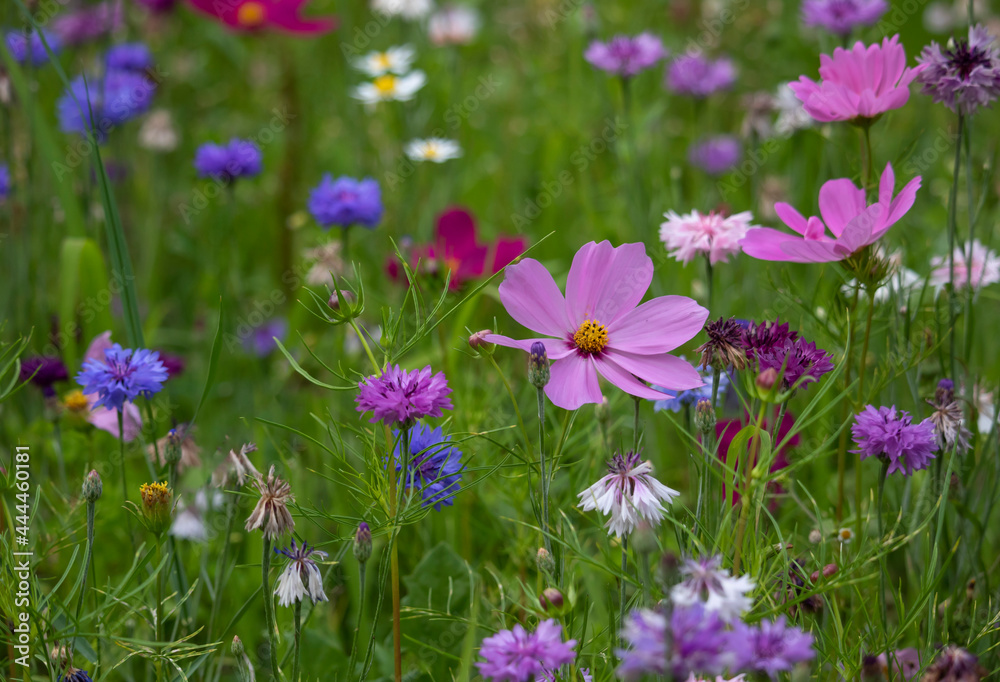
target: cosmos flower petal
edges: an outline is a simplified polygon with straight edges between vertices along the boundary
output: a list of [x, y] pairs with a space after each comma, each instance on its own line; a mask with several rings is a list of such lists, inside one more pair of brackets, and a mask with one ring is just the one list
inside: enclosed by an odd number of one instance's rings
[[599, 385], [596, 371], [593, 360], [575, 352], [552, 364], [550, 371], [550, 381], [545, 387], [545, 394], [555, 405], [567, 410], [574, 410], [588, 403], [600, 403], [603, 397]]
[[[763, 227], [750, 230], [740, 243], [744, 253], [758, 259], [773, 261], [791, 261], [795, 260], [782, 248], [785, 243], [797, 241], [794, 237], [782, 231], [771, 228]], [[803, 225], [806, 223], [803, 218]]]
[[646, 253], [643, 243], [624, 244], [616, 248], [607, 241], [597, 243], [591, 242], [581, 247], [574, 257], [566, 283], [566, 306], [570, 324], [567, 328], [574, 329], [587, 319], [597, 320], [605, 325], [610, 325], [637, 306], [651, 283], [654, 269], [652, 261]]
[[643, 303], [619, 318], [614, 324], [608, 324], [609, 344], [617, 350], [640, 354], [666, 353], [688, 341], [701, 331], [708, 316], [708, 311], [691, 298], [680, 296], [662, 296]]
[[531, 330], [545, 335], [559, 337], [563, 336], [572, 326], [567, 319], [565, 299], [549, 272], [537, 260], [527, 258], [516, 264], [506, 268], [504, 282], [499, 285], [500, 298], [505, 308], [514, 320]]
[[785, 224], [799, 234], [805, 235], [807, 227], [807, 222], [805, 217], [789, 204], [784, 202], [777, 202], [774, 206], [774, 211]]
[[843, 178], [824, 182], [819, 193], [819, 206], [821, 215], [826, 225], [836, 237], [840, 237], [844, 229], [850, 220], [865, 210], [866, 202], [864, 189], [857, 188], [850, 179]]
[[697, 369], [684, 359], [667, 354], [647, 355], [639, 355], [610, 348], [606, 355], [610, 361], [639, 378], [663, 388], [675, 391], [694, 389], [703, 386], [704, 382]]
[[[622, 367], [617, 360], [624, 360], [623, 356], [616, 356], [608, 353], [603, 356], [595, 358], [593, 362], [598, 372], [606, 379], [625, 392], [637, 397], [656, 400], [663, 397], [663, 393], [644, 384], [629, 371]], [[701, 385], [701, 380], [698, 376], [698, 385]], [[644, 364], [639, 368], [646, 369]], [[635, 366], [634, 362], [629, 365]]]
[[532, 343], [542, 342], [546, 349], [546, 354], [550, 361], [561, 359], [575, 352], [574, 348], [564, 341], [557, 339], [541, 337], [542, 338], [525, 339], [521, 340], [509, 338], [503, 335], [489, 334], [484, 337], [485, 342], [523, 350], [530, 353]]

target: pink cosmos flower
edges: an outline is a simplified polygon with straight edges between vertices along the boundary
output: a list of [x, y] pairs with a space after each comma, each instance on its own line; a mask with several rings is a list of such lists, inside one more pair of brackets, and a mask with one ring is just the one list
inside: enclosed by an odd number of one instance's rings
[[[104, 406], [95, 406], [99, 399], [98, 393], [85, 394], [90, 410], [87, 420], [94, 426], [111, 434], [118, 439], [122, 438], [118, 423], [118, 411]], [[123, 406], [123, 420], [124, 442], [131, 442], [140, 434], [143, 424], [138, 406], [131, 402], [126, 402]], [[88, 347], [83, 362], [90, 360], [105, 362], [105, 350], [112, 348], [111, 332], [107, 331], [94, 338]]]
[[[799, 262], [830, 262], [843, 260], [860, 249], [878, 241], [912, 206], [921, 183], [921, 176], [914, 178], [893, 198], [895, 179], [891, 164], [887, 164], [881, 177], [877, 202], [867, 207], [864, 189], [857, 188], [850, 179], [844, 178], [828, 181], [820, 188], [819, 207], [823, 220], [813, 215], [807, 219], [789, 204], [780, 201], [773, 207], [781, 220], [799, 234], [793, 235], [771, 228], [752, 228], [740, 242], [745, 253], [761, 260]], [[827, 235], [827, 227], [833, 236]]]
[[708, 311], [689, 298], [680, 296], [662, 296], [639, 305], [653, 278], [653, 264], [641, 242], [614, 247], [608, 241], [586, 244], [576, 253], [567, 279], [565, 299], [549, 272], [536, 260], [529, 258], [507, 267], [504, 281], [499, 288], [500, 298], [508, 313], [523, 326], [547, 337], [518, 340], [495, 334], [487, 335], [486, 342], [529, 351], [534, 341], [544, 343], [549, 360], [554, 360], [545, 393], [555, 405], [572, 411], [585, 403], [602, 403], [598, 374], [631, 395], [648, 399], [663, 399], [663, 394], [642, 382], [651, 382], [671, 391], [686, 390], [704, 385], [697, 371], [686, 361], [667, 353], [696, 336], [707, 319]]
[[804, 76], [789, 85], [812, 117], [820, 122], [870, 120], [888, 111], [902, 107], [909, 99], [909, 85], [926, 66], [922, 65], [906, 69], [906, 54], [896, 35], [891, 38], [884, 38], [881, 44], [866, 46], [859, 40], [850, 51], [837, 47], [832, 56], [822, 55], [819, 73], [822, 80], [815, 82]]
[[660, 227], [660, 239], [676, 260], [687, 264], [699, 254], [704, 254], [708, 256], [712, 265], [728, 261], [729, 256], [740, 251], [740, 241], [751, 227], [752, 214], [746, 211], [729, 216], [713, 212], [703, 215], [696, 210], [686, 215], [678, 215], [674, 210], [663, 215], [668, 219]]
[[242, 31], [254, 31], [268, 29], [307, 36], [324, 34], [335, 29], [338, 23], [335, 17], [306, 18], [301, 16], [302, 7], [308, 0], [188, 0], [191, 6], [217, 19], [231, 28]]
[[[968, 244], [956, 246], [954, 250], [954, 284], [957, 289], [963, 288], [971, 283], [973, 290], [977, 290], [981, 287], [1000, 282], [1000, 258], [997, 253], [989, 249], [977, 240], [973, 240], [971, 250]], [[931, 259], [932, 269], [929, 282], [939, 289], [949, 283], [951, 267], [947, 256], [936, 256]]]

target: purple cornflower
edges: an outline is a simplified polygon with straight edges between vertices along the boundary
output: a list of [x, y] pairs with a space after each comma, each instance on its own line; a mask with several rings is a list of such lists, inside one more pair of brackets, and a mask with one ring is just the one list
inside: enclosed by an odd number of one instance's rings
[[452, 391], [443, 372], [433, 374], [430, 365], [420, 370], [404, 370], [396, 365], [387, 367], [382, 374], [369, 376], [358, 384], [359, 392], [356, 397], [357, 411], [362, 412], [373, 411], [371, 423], [382, 421], [392, 424], [400, 424], [406, 429], [418, 419], [426, 417], [441, 417], [443, 409], [454, 409], [448, 396]]
[[[451, 436], [444, 436], [440, 427], [433, 429], [421, 423], [417, 423], [408, 430], [410, 458], [405, 486], [419, 491], [425, 507], [434, 506], [435, 510], [440, 511], [442, 505], [449, 506], [453, 505], [455, 495], [459, 490], [462, 473], [461, 451], [451, 446]], [[397, 444], [394, 452], [397, 472], [402, 470], [401, 444], [397, 439]]]
[[678, 94], [685, 94], [697, 98], [704, 98], [719, 91], [728, 90], [735, 83], [736, 73], [732, 61], [727, 58], [712, 60], [697, 54], [686, 54], [678, 57], [671, 63], [667, 71], [666, 84], [669, 89]]
[[967, 650], [956, 645], [948, 645], [940, 650], [937, 656], [927, 670], [923, 678], [929, 682], [975, 682], [986, 678], [988, 671], [978, 663], [978, 658]]
[[597, 41], [592, 42], [584, 54], [585, 59], [596, 68], [626, 78], [633, 76], [653, 66], [668, 55], [660, 39], [652, 34], [644, 32], [634, 37], [619, 35], [604, 43]]
[[701, 139], [690, 146], [688, 152], [688, 159], [689, 163], [711, 175], [720, 175], [735, 167], [742, 157], [742, 148], [739, 139], [730, 135], [720, 135]]
[[627, 680], [639, 679], [644, 675], [667, 675], [667, 619], [661, 612], [645, 609], [631, 612], [625, 622], [622, 633], [623, 640], [628, 643], [628, 649], [618, 651], [617, 654], [622, 662], [617, 671], [618, 675]]
[[41, 36], [33, 30], [28, 33], [16, 31], [9, 31], [6, 35], [6, 43], [12, 57], [20, 64], [29, 64], [33, 66], [40, 66], [49, 62], [49, 53], [43, 44], [42, 37], [53, 55], [58, 54], [61, 49], [61, 43], [55, 34], [43, 29]]
[[809, 383], [816, 381], [834, 368], [831, 354], [820, 348], [813, 342], [798, 337], [786, 339], [782, 344], [772, 344], [767, 348], [756, 352], [760, 370], [773, 369], [782, 374], [783, 386], [786, 390], [802, 380], [800, 388], [804, 387]]
[[10, 174], [8, 166], [6, 164], [0, 163], [0, 203], [6, 200], [9, 195], [11, 187]]
[[103, 142], [110, 130], [144, 113], [149, 107], [157, 85], [142, 74], [118, 69], [109, 69], [102, 78], [90, 79], [80, 75], [71, 82], [70, 87], [60, 97], [57, 103], [57, 113], [63, 132], [94, 135], [98, 142]]
[[561, 625], [553, 619], [540, 622], [533, 633], [528, 633], [519, 623], [510, 630], [504, 630], [483, 640], [479, 654], [485, 661], [475, 663], [484, 678], [497, 682], [526, 682], [533, 679], [544, 679], [545, 674], [573, 661], [577, 655], [574, 649], [577, 640], [562, 641]]
[[58, 682], [93, 682], [93, 681], [88, 672], [74, 667], [72, 665], [58, 678]]
[[740, 660], [742, 668], [761, 672], [774, 679], [778, 673], [790, 671], [797, 663], [812, 660], [815, 656], [813, 635], [804, 631], [797, 627], [786, 625], [786, 617], [782, 615], [772, 622], [762, 621], [755, 627], [738, 623], [733, 633], [735, 639], [747, 644], [749, 656]]
[[930, 459], [934, 458], [933, 452], [936, 446], [934, 426], [930, 420], [925, 420], [917, 424], [913, 424], [911, 415], [905, 411], [897, 412], [895, 406], [876, 408], [869, 404], [857, 417], [851, 431], [858, 449], [851, 452], [860, 454], [862, 460], [871, 457], [886, 457], [889, 462], [888, 474], [898, 471], [910, 476], [914, 471], [926, 468]]
[[923, 85], [922, 92], [931, 96], [935, 102], [943, 103], [953, 111], [965, 115], [971, 115], [981, 106], [988, 107], [1000, 94], [1000, 50], [996, 47], [994, 39], [982, 24], [969, 27], [968, 39], [951, 40], [944, 49], [934, 41], [923, 50], [917, 61], [928, 66], [917, 77], [917, 81]]
[[310, 546], [305, 541], [299, 547], [293, 539], [289, 548], [279, 550], [274, 548], [275, 553], [285, 556], [289, 561], [278, 580], [274, 594], [279, 596], [279, 606], [289, 607], [294, 603], [303, 601], [304, 597], [308, 596], [314, 604], [320, 601], [329, 601], [323, 589], [322, 576], [314, 558], [327, 559], [327, 553]]
[[761, 354], [768, 354], [783, 346], [787, 343], [796, 341], [799, 337], [797, 332], [790, 330], [789, 323], [780, 323], [780, 317], [772, 321], [767, 321], [760, 323], [749, 321], [740, 323], [743, 328], [741, 342], [746, 353], [747, 358], [752, 361], [757, 360]]
[[839, 35], [848, 36], [855, 27], [875, 24], [890, 7], [885, 0], [804, 0], [802, 7], [802, 15], [803, 21], [807, 26], [820, 27]]
[[185, 361], [182, 357], [158, 351], [160, 355], [160, 359], [167, 371], [170, 379], [184, 372], [185, 365]]
[[260, 149], [254, 141], [246, 139], [232, 138], [228, 144], [222, 145], [211, 143], [204, 144], [197, 149], [194, 161], [194, 166], [200, 177], [206, 178], [211, 177], [227, 182], [242, 177], [250, 177], [258, 175], [262, 169], [262, 154]]
[[56, 395], [53, 385], [57, 382], [69, 380], [67, 369], [61, 360], [57, 357], [36, 356], [28, 358], [22, 361], [20, 371], [20, 381], [30, 381], [41, 389], [45, 397], [52, 397]]
[[51, 28], [62, 44], [68, 46], [79, 45], [112, 33], [121, 27], [123, 23], [123, 3], [118, 0], [109, 0], [95, 5], [85, 5], [52, 18]]
[[244, 340], [244, 348], [258, 357], [263, 358], [268, 356], [278, 347], [274, 339], [284, 340], [288, 330], [288, 321], [282, 317], [275, 317], [255, 328]]
[[109, 48], [105, 56], [105, 62], [108, 69], [119, 69], [130, 71], [144, 72], [153, 66], [153, 59], [152, 54], [148, 47], [141, 42], [119, 44]]
[[167, 371], [160, 360], [157, 352], [144, 349], [124, 349], [117, 343], [104, 351], [105, 362], [92, 359], [85, 362], [75, 381], [83, 387], [83, 394], [98, 394], [98, 400], [93, 407], [103, 406], [120, 412], [126, 402], [131, 403], [139, 396], [148, 398], [162, 389], [162, 383], [168, 379]]
[[346, 176], [335, 179], [328, 173], [323, 176], [319, 185], [311, 191], [308, 203], [308, 211], [324, 229], [335, 225], [344, 228], [359, 224], [370, 229], [375, 227], [381, 219], [383, 212], [379, 183], [371, 178], [356, 180]]

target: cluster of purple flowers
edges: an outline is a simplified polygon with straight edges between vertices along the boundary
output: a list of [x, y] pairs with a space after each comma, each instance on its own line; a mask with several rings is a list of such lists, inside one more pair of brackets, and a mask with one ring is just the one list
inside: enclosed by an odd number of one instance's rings
[[890, 7], [885, 0], [805, 0], [802, 5], [802, 14], [803, 22], [808, 26], [819, 27], [842, 36], [847, 36], [857, 27], [875, 24]]
[[923, 85], [922, 92], [931, 96], [935, 102], [943, 103], [951, 109], [964, 115], [972, 115], [979, 107], [988, 107], [1000, 94], [1000, 51], [997, 47], [994, 39], [984, 27], [977, 25], [969, 28], [968, 37], [951, 41], [947, 46], [943, 47], [934, 42], [925, 48], [918, 60], [927, 67], [916, 79]]
[[451, 390], [443, 373], [433, 374], [429, 365], [420, 370], [403, 370], [397, 365], [386, 367], [382, 374], [370, 376], [358, 383], [359, 392], [355, 398], [358, 412], [373, 411], [372, 423], [380, 421], [390, 424], [398, 424], [405, 428], [412, 426], [417, 419], [442, 416], [442, 410], [454, 408], [449, 397]]
[[914, 425], [912, 416], [906, 411], [897, 411], [895, 406], [877, 408], [869, 404], [855, 419], [851, 429], [858, 449], [853, 451], [863, 459], [874, 457], [886, 460], [889, 465], [887, 473], [901, 472], [907, 477], [915, 471], [926, 468], [934, 457], [936, 442], [934, 424], [928, 419]]
[[49, 53], [58, 54], [62, 47], [61, 42], [55, 34], [43, 29], [41, 35], [33, 30], [27, 33], [16, 31], [7, 32], [5, 38], [8, 50], [15, 61], [22, 65], [41, 66], [49, 62]]
[[81, 75], [72, 80], [68, 89], [62, 94], [57, 102], [57, 114], [63, 132], [94, 136], [99, 143], [105, 141], [110, 130], [146, 112], [150, 105], [157, 85], [141, 72], [121, 69], [108, 69], [102, 77], [91, 79]]
[[562, 628], [557, 621], [551, 619], [540, 622], [534, 632], [528, 633], [520, 624], [484, 639], [479, 654], [486, 660], [475, 664], [484, 678], [496, 681], [524, 682], [551, 678], [552, 673], [575, 659], [576, 640], [562, 641]]
[[200, 177], [218, 179], [225, 182], [230, 182], [238, 178], [256, 176], [262, 171], [262, 154], [260, 148], [252, 140], [233, 138], [225, 145], [206, 143], [197, 149], [194, 161], [194, 166]]
[[318, 224], [325, 228], [336, 226], [347, 228], [353, 225], [361, 225], [367, 228], [374, 228], [380, 222], [383, 212], [380, 187], [377, 181], [371, 178], [356, 180], [346, 176], [335, 179], [328, 173], [323, 176], [319, 185], [311, 191], [308, 203], [308, 210]]
[[755, 323], [749, 321], [743, 329], [742, 341], [748, 360], [756, 363], [760, 371], [774, 369], [782, 378], [782, 385], [785, 390], [793, 386], [805, 387], [808, 383], [816, 381], [834, 368], [831, 354], [817, 347], [815, 343], [806, 340], [790, 329], [788, 323], [780, 323], [777, 319], [773, 322]]
[[[462, 469], [461, 452], [451, 445], [451, 437], [443, 435], [441, 427], [433, 428], [418, 422], [408, 432], [410, 459], [405, 487], [419, 491], [425, 507], [432, 506], [440, 512], [442, 505], [449, 506], [453, 505], [455, 496], [459, 489]], [[401, 450], [402, 443], [398, 439], [395, 451], [395, 464], [397, 472], [402, 470]], [[397, 439], [400, 432], [396, 431]]]
[[120, 412], [126, 403], [133, 403], [137, 397], [149, 397], [162, 389], [162, 383], [168, 379], [168, 372], [160, 360], [158, 352], [145, 349], [124, 349], [117, 343], [104, 351], [104, 361], [92, 359], [85, 362], [76, 380], [83, 388], [83, 394], [98, 394], [98, 400], [94, 406], [103, 406]]
[[627, 680], [637, 680], [646, 675], [671, 675], [675, 679], [684, 679], [689, 675], [719, 675], [727, 671], [734, 675], [739, 672], [764, 673], [770, 676], [791, 670], [796, 664], [814, 659], [813, 636], [797, 627], [788, 625], [784, 616], [752, 626], [737, 622], [730, 627], [715, 612], [706, 610], [701, 604], [674, 608], [670, 614], [652, 610], [632, 611], [625, 624], [622, 634], [629, 647], [618, 652], [622, 661], [617, 674]]

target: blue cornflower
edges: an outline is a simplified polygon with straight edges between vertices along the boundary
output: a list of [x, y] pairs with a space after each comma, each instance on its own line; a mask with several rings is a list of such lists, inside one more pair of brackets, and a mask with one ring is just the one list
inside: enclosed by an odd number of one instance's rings
[[[49, 54], [46, 50], [41, 38], [38, 33], [33, 30], [27, 34], [16, 31], [11, 31], [6, 34], [7, 47], [15, 61], [21, 64], [29, 63], [33, 66], [40, 66], [46, 64], [49, 60]], [[61, 49], [61, 44], [57, 36], [50, 32], [43, 30], [42, 34], [52, 54], [57, 54]]]
[[94, 682], [86, 671], [70, 666], [63, 675], [59, 677], [59, 682]]
[[143, 42], [134, 42], [116, 45], [108, 49], [105, 58], [105, 62], [108, 69], [118, 69], [142, 72], [153, 66], [153, 58], [150, 49]]
[[10, 190], [10, 175], [8, 165], [0, 163], [0, 202], [2, 202], [9, 196]]
[[348, 177], [341, 177], [334, 180], [328, 172], [323, 177], [319, 185], [311, 191], [308, 203], [308, 210], [317, 222], [326, 229], [334, 225], [345, 228], [358, 224], [370, 229], [375, 227], [381, 219], [383, 212], [380, 188], [377, 181], [371, 178], [358, 180]]
[[168, 373], [157, 352], [144, 349], [124, 349], [117, 343], [104, 351], [105, 362], [92, 359], [86, 361], [76, 380], [83, 388], [83, 394], [98, 393], [99, 399], [93, 407], [101, 406], [120, 411], [126, 402], [132, 403], [139, 396], [148, 398], [162, 389], [162, 382], [168, 378]]
[[149, 107], [157, 85], [140, 73], [119, 69], [109, 69], [103, 78], [86, 78], [82, 75], [75, 78], [57, 101], [57, 112], [62, 132], [84, 134], [93, 133], [98, 142], [103, 142], [110, 130], [146, 112]]
[[[417, 422], [409, 431], [409, 447], [411, 455], [407, 476], [406, 486], [420, 491], [424, 507], [433, 505], [438, 512], [442, 505], [451, 506], [459, 489], [462, 469], [461, 452], [450, 445], [451, 436], [444, 436], [440, 427], [434, 429]], [[397, 442], [395, 453], [397, 472], [401, 471], [400, 446]]]
[[227, 180], [233, 180], [240, 177], [250, 177], [258, 175], [262, 169], [262, 154], [260, 148], [252, 140], [233, 138], [228, 144], [222, 145], [207, 143], [198, 148], [195, 156], [194, 165], [200, 177], [212, 177]]
[[[698, 388], [676, 392], [670, 391], [659, 386], [654, 386], [654, 390], [661, 391], [669, 397], [654, 402], [654, 411], [660, 411], [668, 409], [675, 413], [680, 412], [682, 406], [695, 404], [700, 399], [712, 399], [712, 386], [714, 371], [711, 367], [700, 369], [695, 366], [705, 384]], [[717, 400], [720, 400], [727, 390], [730, 382], [728, 372], [721, 372]]]

